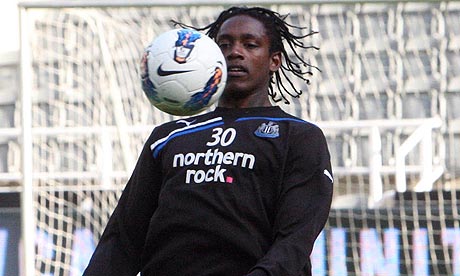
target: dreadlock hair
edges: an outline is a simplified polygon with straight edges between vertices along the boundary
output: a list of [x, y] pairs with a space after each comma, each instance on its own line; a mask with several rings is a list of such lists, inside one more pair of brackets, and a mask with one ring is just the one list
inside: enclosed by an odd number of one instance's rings
[[[299, 78], [308, 85], [310, 81], [305, 75], [311, 76], [313, 74], [310, 67], [320, 71], [318, 67], [311, 65], [300, 56], [297, 51], [299, 49], [308, 49], [312, 48], [318, 50], [316, 46], [306, 46], [301, 40], [318, 32], [311, 31], [305, 34], [298, 35], [291, 33], [290, 28], [301, 30], [307, 29], [304, 27], [296, 26], [284, 21], [289, 15], [283, 15], [268, 9], [260, 7], [232, 7], [223, 11], [214, 22], [204, 27], [196, 27], [188, 25], [172, 20], [175, 26], [179, 26], [183, 28], [191, 28], [200, 31], [205, 31], [208, 36], [215, 40], [222, 25], [226, 20], [234, 16], [241, 15], [247, 15], [260, 21], [264, 26], [270, 41], [270, 53], [281, 52], [284, 61], [279, 70], [275, 72], [270, 81], [268, 94], [275, 103], [283, 100], [286, 104], [290, 103], [286, 95], [287, 94], [294, 98], [298, 98], [304, 91], [297, 89], [289, 77], [287, 72], [291, 72], [295, 76]], [[282, 41], [286, 41], [288, 47], [292, 51], [293, 55], [289, 55]], [[286, 86], [282, 81], [282, 75], [287, 80], [288, 84]], [[280, 94], [280, 97], [274, 89], [273, 85], [277, 87]], [[306, 72], [301, 68], [306, 67]]]

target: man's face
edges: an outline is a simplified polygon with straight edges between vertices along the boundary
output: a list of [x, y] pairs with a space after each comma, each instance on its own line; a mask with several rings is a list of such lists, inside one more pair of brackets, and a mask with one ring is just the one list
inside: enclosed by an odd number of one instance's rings
[[216, 37], [217, 43], [221, 49], [226, 59], [227, 65], [227, 84], [224, 92], [225, 96], [242, 99], [249, 96], [268, 97], [267, 94], [270, 78], [270, 74], [278, 69], [280, 65], [280, 53], [270, 54], [269, 50], [270, 42], [264, 26], [261, 22], [247, 15], [239, 15], [227, 19], [222, 25]]

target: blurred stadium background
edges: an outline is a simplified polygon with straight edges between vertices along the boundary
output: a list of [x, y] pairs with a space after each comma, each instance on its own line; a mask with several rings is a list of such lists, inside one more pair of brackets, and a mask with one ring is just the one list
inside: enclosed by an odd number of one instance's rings
[[309, 86], [298, 83], [306, 93], [289, 105], [281, 104], [284, 110], [322, 126], [329, 143], [335, 177], [335, 195], [329, 222], [317, 242], [312, 256], [314, 275], [460, 275], [460, 224], [458, 211], [460, 196], [460, 103], [460, 1], [454, 1], [243, 1], [121, 1], [117, 0], [91, 1], [20, 1], [19, 14], [21, 41], [17, 51], [0, 52], [0, 275], [80, 275], [98, 240], [136, 161], [140, 148], [154, 126], [174, 118], [151, 108], [140, 87], [138, 63], [143, 49], [156, 35], [172, 28], [170, 18], [198, 26], [208, 25], [222, 9], [234, 5], [262, 5], [291, 16], [287, 20], [319, 32], [309, 41], [321, 50], [303, 53], [322, 70], [315, 73]]

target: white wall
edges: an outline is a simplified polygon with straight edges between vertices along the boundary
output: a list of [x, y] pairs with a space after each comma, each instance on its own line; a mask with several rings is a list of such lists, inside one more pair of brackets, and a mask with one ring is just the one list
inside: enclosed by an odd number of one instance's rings
[[[1, 39], [0, 48], [0, 59], [5, 58], [5, 54], [19, 51], [19, 17], [17, 5], [19, 0], [2, 0], [0, 3], [0, 35]], [[0, 63], [2, 63], [1, 59]]]

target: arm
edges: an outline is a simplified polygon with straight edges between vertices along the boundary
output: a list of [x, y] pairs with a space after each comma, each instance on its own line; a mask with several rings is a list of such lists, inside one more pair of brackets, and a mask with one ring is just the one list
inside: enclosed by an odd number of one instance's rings
[[157, 206], [157, 201], [161, 180], [161, 172], [153, 157], [149, 148], [150, 142], [146, 142], [134, 170], [106, 227], [87, 268], [83, 275], [85, 276], [116, 275], [121, 276], [136, 275], [141, 269], [140, 259], [150, 219]]
[[[315, 128], [307, 135], [302, 135], [291, 141], [284, 172], [284, 178], [281, 184], [282, 190], [278, 203], [273, 232], [275, 242], [266, 254], [250, 272], [247, 276], [289, 276], [310, 275], [311, 267], [309, 257], [316, 239], [322, 230], [328, 218], [332, 199], [332, 176], [329, 153], [324, 135], [319, 129]], [[325, 173], [325, 169], [329, 172], [329, 176]]]

